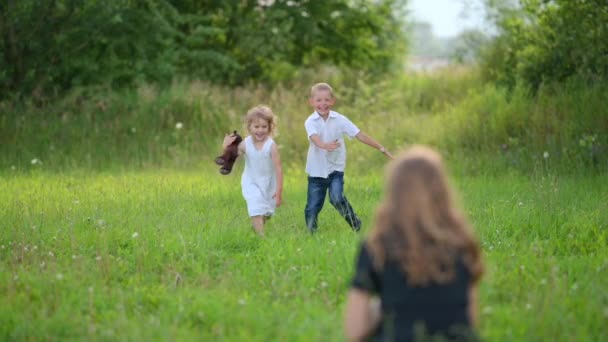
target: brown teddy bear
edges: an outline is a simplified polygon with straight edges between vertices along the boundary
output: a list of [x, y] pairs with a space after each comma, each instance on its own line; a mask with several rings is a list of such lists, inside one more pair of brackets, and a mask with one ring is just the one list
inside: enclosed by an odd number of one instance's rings
[[232, 170], [234, 164], [238, 156], [238, 145], [243, 141], [242, 137], [238, 134], [236, 130], [231, 134], [237, 137], [229, 146], [225, 147], [222, 155], [215, 158], [215, 163], [222, 166], [219, 171], [224, 175], [228, 175]]

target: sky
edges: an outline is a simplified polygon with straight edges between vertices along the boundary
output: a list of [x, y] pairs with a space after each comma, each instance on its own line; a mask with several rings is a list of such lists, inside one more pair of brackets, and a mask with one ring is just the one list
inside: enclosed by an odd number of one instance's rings
[[[439, 37], [449, 37], [457, 35], [464, 29], [473, 27], [478, 28], [482, 27], [483, 16], [479, 8], [481, 0], [409, 0], [409, 8], [411, 12], [411, 17], [417, 20], [429, 22], [432, 25], [434, 34]], [[463, 11], [467, 8], [467, 14], [463, 16]], [[465, 2], [470, 3], [465, 8]]]

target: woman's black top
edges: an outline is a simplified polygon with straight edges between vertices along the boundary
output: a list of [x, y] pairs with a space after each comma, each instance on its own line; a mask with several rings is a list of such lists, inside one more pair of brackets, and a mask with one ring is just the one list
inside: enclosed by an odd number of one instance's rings
[[387, 261], [381, 272], [374, 269], [372, 256], [367, 246], [363, 244], [358, 255], [356, 267], [356, 273], [350, 286], [379, 296], [381, 300], [382, 314], [382, 320], [373, 337], [373, 341], [412, 341], [445, 340], [468, 341], [477, 339], [472, 329], [468, 314], [469, 297], [469, 286], [472, 280], [471, 274], [465, 266], [460, 257], [455, 260], [455, 277], [451, 282], [444, 284], [432, 283], [423, 287], [415, 287], [408, 285], [406, 275], [396, 261]]

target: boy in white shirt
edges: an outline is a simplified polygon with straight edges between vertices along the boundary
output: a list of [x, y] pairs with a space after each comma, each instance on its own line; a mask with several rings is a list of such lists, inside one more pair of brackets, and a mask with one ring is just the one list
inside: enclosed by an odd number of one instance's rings
[[345, 219], [354, 231], [359, 231], [362, 224], [344, 194], [344, 174], [346, 158], [346, 151], [343, 138], [345, 134], [379, 150], [388, 157], [392, 158], [391, 154], [380, 144], [371, 137], [365, 134], [344, 115], [331, 110], [336, 100], [334, 96], [332, 87], [326, 83], [318, 83], [311, 88], [309, 102], [315, 111], [305, 120], [305, 127], [309, 140], [309, 146], [306, 165], [306, 171], [308, 178], [307, 201], [305, 211], [305, 218], [307, 227], [312, 234], [318, 229], [317, 218], [323, 206], [328, 189], [330, 202]]

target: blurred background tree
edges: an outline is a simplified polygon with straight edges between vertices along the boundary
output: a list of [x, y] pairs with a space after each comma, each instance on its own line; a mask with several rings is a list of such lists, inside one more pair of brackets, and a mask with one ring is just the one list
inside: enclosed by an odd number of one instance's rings
[[118, 0], [109, 2], [94, 0], [8, 0], [0, 2], [0, 96], [52, 95], [77, 86], [102, 84], [114, 87], [129, 85], [139, 81], [167, 83], [176, 78], [191, 78], [232, 85], [241, 84], [248, 81], [278, 81], [290, 78], [301, 68], [325, 64], [366, 70], [372, 73], [386, 72], [403, 53], [405, 42], [403, 31], [405, 0], [333, 0], [329, 1], [283, 0], [210, 0], [206, 1], [184, 0]]

